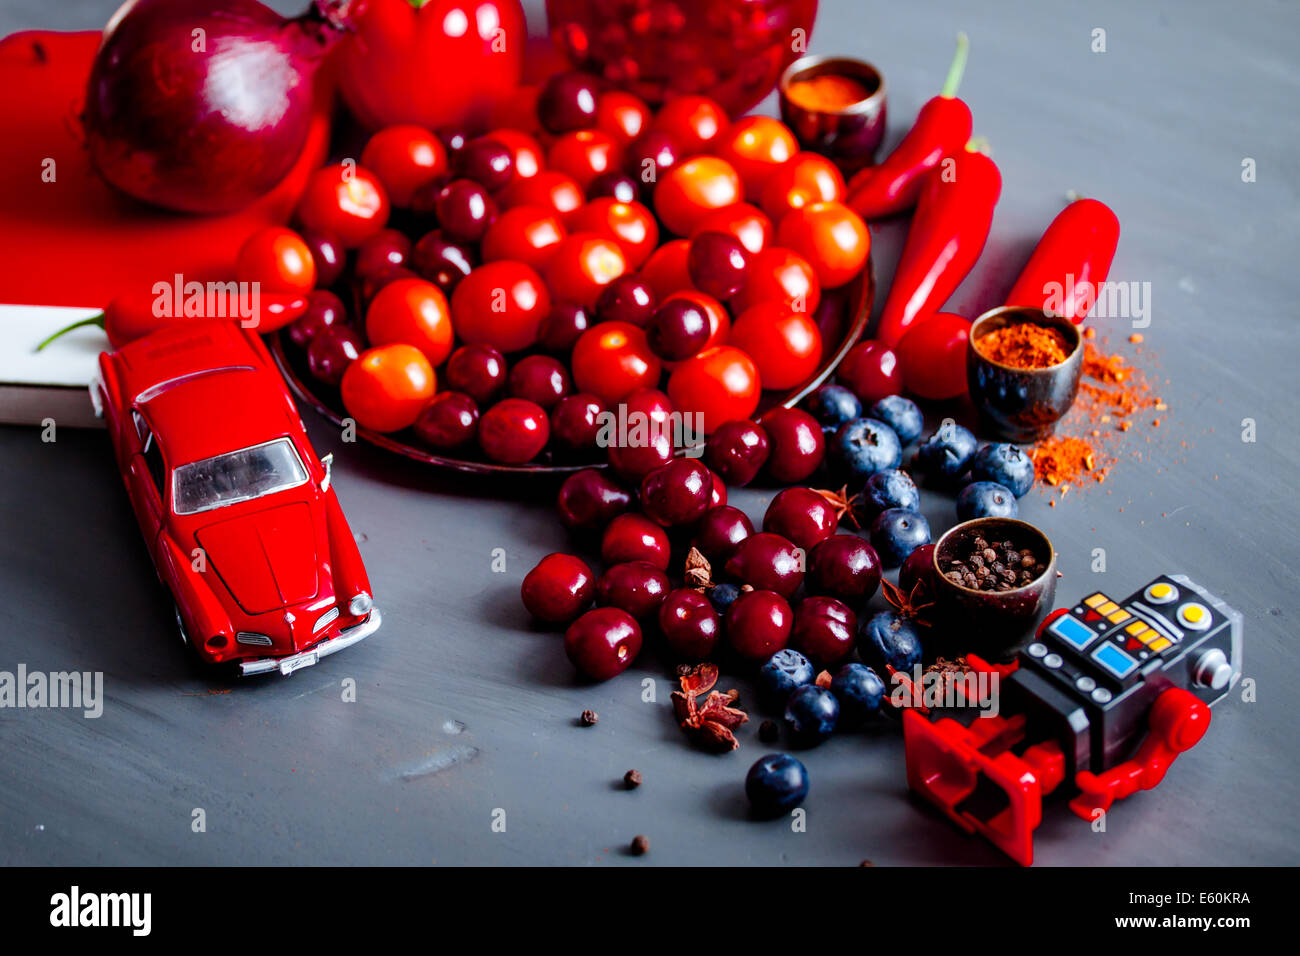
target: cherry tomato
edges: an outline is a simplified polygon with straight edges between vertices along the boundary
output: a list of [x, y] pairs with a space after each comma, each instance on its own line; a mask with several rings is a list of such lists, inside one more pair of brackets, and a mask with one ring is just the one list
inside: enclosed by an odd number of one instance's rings
[[310, 291], [316, 283], [317, 271], [310, 247], [298, 233], [284, 227], [268, 226], [254, 232], [241, 246], [236, 260], [235, 275], [240, 282], [259, 283], [261, 291], [279, 293], [298, 293]]
[[399, 208], [408, 208], [416, 190], [446, 174], [448, 170], [448, 159], [444, 145], [431, 131], [417, 125], [396, 125], [377, 131], [362, 150], [361, 165], [372, 171], [383, 185], [392, 204]]
[[910, 327], [899, 343], [897, 353], [904, 383], [907, 390], [922, 398], [940, 400], [955, 398], [967, 392], [966, 360], [971, 323], [961, 315], [939, 312], [927, 317], [922, 316]]
[[451, 312], [456, 336], [465, 343], [489, 345], [505, 353], [522, 350], [536, 344], [541, 323], [551, 309], [551, 297], [538, 272], [524, 263], [509, 259], [483, 264], [459, 282], [452, 293]]
[[820, 284], [812, 265], [798, 253], [780, 246], [772, 246], [751, 257], [747, 268], [745, 282], [740, 291], [731, 301], [737, 315], [755, 305], [769, 301], [780, 302], [794, 311], [814, 315], [820, 303]]
[[700, 412], [703, 416], [705, 433], [711, 433], [727, 421], [749, 418], [757, 407], [761, 391], [759, 373], [753, 361], [743, 350], [729, 346], [723, 346], [702, 352], [679, 365], [670, 375], [667, 391], [675, 407], [682, 412]]
[[812, 376], [821, 360], [824, 345], [819, 327], [811, 315], [791, 311], [779, 302], [768, 301], [754, 305], [739, 315], [732, 328], [729, 343], [746, 352], [753, 360], [765, 389], [789, 389], [799, 385]]
[[543, 149], [534, 137], [518, 128], [498, 128], [489, 133], [488, 137], [504, 145], [512, 152], [514, 181], [533, 178], [546, 167]]
[[695, 288], [689, 277], [688, 260], [690, 242], [686, 239], [675, 239], [665, 243], [653, 252], [640, 269], [641, 277], [650, 284], [657, 301], [661, 302], [676, 292]]
[[793, 159], [779, 167], [769, 176], [762, 192], [762, 207], [766, 213], [778, 222], [791, 210], [801, 208], [813, 202], [843, 201], [846, 189], [843, 175], [831, 161], [816, 153], [800, 152]]
[[486, 232], [481, 244], [481, 251], [484, 262], [508, 259], [521, 261], [539, 271], [543, 270], [563, 240], [568, 234], [558, 215], [547, 207], [525, 205], [514, 207], [501, 214]]
[[573, 231], [595, 233], [616, 241], [622, 249], [630, 269], [638, 269], [655, 252], [659, 236], [658, 224], [650, 210], [638, 202], [623, 203], [611, 197], [594, 199], [576, 213], [573, 219]]
[[740, 202], [708, 214], [697, 223], [691, 234], [691, 239], [703, 232], [721, 232], [734, 236], [751, 255], [763, 250], [769, 244], [773, 231], [772, 220], [759, 208], [749, 203]]
[[593, 232], [581, 232], [570, 235], [559, 244], [548, 264], [544, 275], [553, 299], [577, 304], [593, 310], [604, 287], [628, 271], [627, 260], [622, 248], [614, 239]]
[[443, 293], [438, 287], [422, 279], [397, 279], [385, 285], [373, 298], [366, 311], [365, 330], [368, 341], [375, 346], [396, 343], [403, 343], [417, 347], [433, 367], [438, 367], [448, 358], [453, 346], [453, 327], [450, 309]]
[[811, 203], [787, 213], [778, 225], [778, 242], [802, 255], [813, 266], [823, 289], [836, 288], [852, 280], [866, 264], [871, 248], [870, 233], [860, 216], [841, 202], [832, 201]]
[[339, 163], [317, 169], [308, 180], [297, 210], [297, 217], [307, 229], [326, 232], [335, 236], [347, 248], [355, 248], [386, 225], [390, 209], [387, 193], [377, 177], [363, 166]]
[[619, 169], [621, 165], [623, 148], [608, 134], [599, 130], [579, 130], [558, 136], [552, 143], [547, 154], [548, 167], [572, 177], [584, 192], [593, 180], [604, 173]]
[[505, 188], [498, 197], [503, 208], [511, 208], [521, 205], [537, 205], [545, 207], [556, 213], [567, 226], [571, 217], [581, 208], [585, 201], [585, 195], [578, 183], [563, 173], [552, 170], [542, 170], [530, 178], [518, 179]]
[[682, 156], [689, 156], [705, 152], [724, 135], [730, 124], [726, 111], [717, 101], [705, 96], [691, 94], [678, 96], [665, 103], [654, 118], [653, 127], [669, 134], [680, 147]]
[[422, 352], [413, 345], [394, 343], [368, 349], [347, 366], [340, 383], [341, 397], [348, 414], [361, 426], [379, 432], [394, 432], [411, 426], [435, 393], [436, 380], [434, 370]]
[[745, 197], [751, 202], [759, 202], [768, 177], [780, 166], [793, 158], [799, 151], [798, 142], [791, 130], [782, 122], [766, 116], [747, 116], [736, 121], [729, 129], [717, 148], [718, 155], [729, 162], [736, 169], [744, 184]]
[[635, 95], [619, 90], [612, 90], [600, 94], [597, 102], [596, 117], [596, 128], [609, 135], [621, 146], [625, 146], [648, 126], [651, 116], [649, 108], [645, 102]]
[[852, 347], [841, 362], [836, 371], [837, 379], [857, 395], [864, 405], [869, 406], [882, 398], [903, 392], [902, 371], [896, 353], [882, 341], [871, 339], [860, 342]]
[[[720, 346], [728, 342], [732, 327], [731, 319], [727, 310], [719, 300], [695, 289], [683, 289], [673, 293], [668, 299], [680, 298], [692, 302], [707, 315], [710, 325], [710, 336], [701, 348], [701, 352]], [[681, 363], [667, 362], [664, 367], [671, 371]]]
[[661, 372], [661, 363], [648, 346], [644, 330], [630, 323], [613, 321], [599, 324], [585, 331], [574, 347], [571, 362], [574, 382], [578, 391], [595, 395], [608, 406], [616, 405], [634, 392], [656, 386]]
[[696, 225], [708, 214], [739, 202], [741, 198], [740, 178], [729, 162], [714, 156], [696, 156], [671, 169], [659, 182], [654, 192], [655, 209], [666, 228], [677, 236], [688, 236]]

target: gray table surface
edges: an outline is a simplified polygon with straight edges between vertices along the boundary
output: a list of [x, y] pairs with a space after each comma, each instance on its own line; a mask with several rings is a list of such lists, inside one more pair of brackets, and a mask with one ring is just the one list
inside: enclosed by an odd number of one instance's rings
[[[999, 864], [999, 855], [906, 796], [901, 741], [890, 723], [869, 734], [840, 736], [804, 757], [813, 779], [805, 831], [747, 820], [741, 780], [764, 746], [749, 723], [739, 752], [722, 758], [690, 750], [670, 717], [668, 671], [653, 662], [597, 687], [577, 683], [554, 634], [531, 630], [517, 597], [520, 578], [542, 554], [567, 547], [544, 484], [488, 489], [350, 445], [309, 412], [306, 422], [319, 452], [335, 452], [338, 495], [360, 540], [386, 624], [373, 640], [289, 679], [213, 683], [184, 656], [121, 487], [105, 433], [62, 430], [50, 445], [33, 429], [0, 429], [0, 603], [10, 624], [0, 631], [0, 670], [102, 670], [107, 698], [99, 720], [60, 710], [0, 710], [0, 864], [67, 864], [620, 864], [633, 834], [649, 835], [655, 864]], [[956, 3], [894, 4], [824, 0], [810, 50], [870, 58], [890, 79], [890, 145], [940, 83], [957, 29], [970, 32], [973, 51], [963, 90], [1004, 174], [1004, 193], [984, 258], [950, 305], [971, 315], [997, 303], [1068, 188], [1107, 200], [1124, 226], [1112, 279], [1151, 283], [1152, 323], [1143, 333], [1169, 409], [1149, 446], [1137, 432], [1108, 484], [1051, 508], [1036, 491], [1022, 502], [1023, 516], [1045, 527], [1059, 549], [1064, 601], [1101, 586], [1121, 595], [1161, 571], [1187, 572], [1246, 614], [1245, 674], [1258, 688], [1254, 703], [1235, 693], [1216, 708], [1208, 738], [1174, 765], [1163, 787], [1120, 804], [1099, 834], [1058, 805], [1048, 811], [1036, 844], [1040, 864], [1266, 864], [1300, 860], [1292, 637], [1297, 547], [1296, 302], [1300, 298], [1295, 105], [1300, 99], [1300, 8], [1289, 2]], [[0, 29], [101, 26], [114, 2], [6, 0]], [[877, 271], [887, 286], [906, 226], [876, 230]], [[924, 507], [939, 528], [955, 521], [950, 500], [928, 494]], [[734, 498], [758, 518], [771, 492], [751, 491]], [[633, 766], [646, 776], [638, 792], [623, 792], [617, 782]], [[1123, 319], [1098, 323], [1119, 342], [1130, 332]], [[1108, 552], [1106, 575], [1089, 572], [1095, 547]], [[600, 712], [596, 728], [574, 725], [583, 708]], [[1106, 30], [1106, 53], [1091, 52], [1094, 27]], [[1257, 182], [1242, 182], [1244, 158], [1256, 160]], [[1245, 418], [1256, 422], [1258, 441], [1242, 442]], [[507, 555], [504, 574], [490, 570], [495, 548]], [[196, 807], [206, 814], [206, 833], [190, 827]], [[342, 700], [345, 679], [356, 681], [356, 703]]]

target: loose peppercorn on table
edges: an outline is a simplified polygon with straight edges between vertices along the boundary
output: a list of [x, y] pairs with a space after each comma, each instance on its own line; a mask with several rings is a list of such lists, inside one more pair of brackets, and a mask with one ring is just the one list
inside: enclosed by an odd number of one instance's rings
[[[595, 685], [577, 680], [556, 633], [533, 624], [520, 602], [520, 582], [544, 554], [576, 550], [554, 513], [555, 484], [457, 477], [340, 438], [339, 430], [307, 409], [303, 418], [317, 452], [334, 454], [333, 479], [386, 617], [375, 638], [285, 680], [215, 681], [186, 656], [115, 469], [104, 432], [0, 428], [0, 597], [10, 624], [0, 632], [0, 671], [103, 673], [102, 715], [88, 718], [79, 710], [0, 707], [0, 864], [858, 864], [1005, 864], [1007, 859], [907, 794], [902, 731], [889, 717], [794, 755], [807, 767], [806, 828], [751, 819], [745, 789], [750, 765], [788, 743], [765, 743], [756, 684], [741, 673], [725, 670], [716, 687], [737, 689], [751, 720], [734, 728], [741, 749], [719, 755], [689, 744], [669, 700], [678, 683], [669, 662], [650, 651], [619, 677]], [[1107, 432], [1106, 480], [1036, 485], [1020, 502], [1020, 516], [1046, 531], [1058, 553], [1058, 606], [1098, 593], [1123, 595], [1163, 574], [1185, 574], [1244, 614], [1244, 678], [1214, 710], [1209, 733], [1174, 764], [1162, 786], [1116, 805], [1102, 834], [1050, 802], [1035, 841], [1036, 864], [1294, 864], [1300, 861], [1292, 693], [1295, 567], [1300, 566], [1292, 305], [1299, 291], [1292, 254], [1300, 240], [1292, 160], [1300, 145], [1295, 125], [1277, 124], [1300, 96], [1292, 42], [1300, 27], [1295, 5], [1259, 6], [1247, 17], [1207, 5], [1097, 0], [1084, 20], [1066, 3], [971, 5], [941, 0], [918, 9], [822, 0], [809, 52], [860, 57], [878, 66], [890, 82], [886, 156], [939, 85], [957, 29], [971, 35], [971, 57], [960, 90], [994, 153], [1004, 182], [987, 249], [945, 310], [971, 317], [1000, 304], [1068, 189], [1106, 201], [1125, 228], [1110, 278], [1129, 284], [1128, 315], [1093, 316], [1094, 346], [1143, 369], [1162, 405], [1137, 408], [1125, 433], [1101, 411], [1072, 438]], [[59, 4], [9, 4], [0, 13], [0, 35], [27, 28], [99, 28], [118, 0], [68, 0]], [[880, 312], [909, 228], [906, 218], [872, 224]], [[936, 538], [957, 521], [953, 494], [922, 486], [921, 505]], [[758, 524], [778, 488], [732, 489], [730, 501]], [[970, 406], [927, 405], [926, 436], [948, 415], [974, 426]], [[1058, 446], [1053, 468], [1074, 478], [1078, 465]], [[206, 833], [191, 831], [195, 808], [205, 811]], [[537, 28], [542, 4], [525, 4]]]

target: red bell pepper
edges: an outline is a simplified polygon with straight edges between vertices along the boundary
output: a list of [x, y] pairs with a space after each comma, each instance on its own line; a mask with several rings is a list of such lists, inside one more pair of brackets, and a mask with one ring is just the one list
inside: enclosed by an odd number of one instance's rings
[[1078, 324], [1083, 323], [1095, 303], [1100, 286], [1105, 282], [1116, 251], [1120, 229], [1118, 219], [1108, 206], [1094, 199], [1080, 199], [1071, 203], [1056, 216], [1041, 238], [1007, 298], [1006, 305], [1042, 308], [1060, 314]]
[[938, 166], [944, 157], [961, 151], [973, 135], [971, 109], [955, 95], [965, 68], [968, 44], [966, 34], [958, 34], [958, 46], [942, 91], [922, 107], [912, 128], [891, 154], [881, 164], [862, 170], [849, 181], [847, 204], [868, 221], [880, 219], [901, 213], [916, 205], [926, 172]]
[[894, 348], [912, 323], [939, 310], [973, 267], [983, 249], [990, 230], [994, 209], [1001, 192], [1001, 174], [992, 160], [984, 154], [966, 148], [927, 174], [907, 239], [880, 320], [877, 337]]

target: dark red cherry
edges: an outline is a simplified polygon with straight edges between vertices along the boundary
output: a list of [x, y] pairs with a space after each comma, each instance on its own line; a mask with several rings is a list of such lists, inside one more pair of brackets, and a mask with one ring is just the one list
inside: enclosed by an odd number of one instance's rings
[[781, 595], [770, 590], [756, 590], [741, 593], [728, 609], [726, 620], [726, 636], [731, 647], [743, 658], [756, 661], [764, 661], [787, 645], [793, 625], [793, 613], [787, 600]]
[[774, 591], [787, 598], [794, 594], [805, 576], [805, 553], [787, 539], [779, 535], [763, 532], [750, 536], [741, 542], [725, 565], [725, 575], [740, 583], [748, 584], [755, 588]]
[[805, 551], [809, 551], [822, 541], [835, 533], [838, 525], [838, 519], [835, 509], [824, 496], [808, 488], [795, 487], [784, 489], [774, 497], [764, 516], [763, 529], [783, 536]]
[[831, 667], [847, 658], [855, 646], [857, 623], [857, 616], [847, 605], [832, 597], [810, 596], [801, 601], [795, 610], [790, 646], [804, 654], [819, 669]]
[[511, 182], [514, 172], [513, 152], [504, 144], [488, 136], [472, 139], [454, 155], [452, 165], [457, 176], [476, 182], [492, 193], [503, 188]]
[[601, 558], [608, 565], [639, 561], [649, 563], [662, 570], [667, 570], [670, 562], [671, 546], [667, 533], [661, 526], [641, 515], [627, 513], [616, 516], [605, 529], [601, 543]]
[[381, 290], [391, 283], [400, 279], [419, 278], [418, 274], [405, 266], [399, 266], [387, 265], [368, 275], [361, 277], [361, 296], [363, 301], [367, 306]]
[[673, 459], [673, 443], [670, 431], [662, 429], [646, 429], [642, 435], [628, 434], [622, 444], [617, 440], [608, 447], [608, 457], [611, 466], [619, 476], [630, 481], [639, 481], [652, 471], [666, 464]]
[[575, 71], [555, 73], [548, 79], [539, 92], [536, 107], [538, 120], [547, 131], [556, 134], [595, 127], [597, 121], [596, 117], [600, 80], [592, 75]]
[[481, 405], [489, 404], [500, 394], [507, 381], [507, 367], [505, 357], [493, 347], [481, 344], [472, 344], [459, 347], [450, 356], [443, 372], [444, 384], [451, 389], [468, 395]]
[[569, 355], [578, 339], [593, 323], [592, 317], [581, 306], [567, 302], [559, 302], [553, 304], [549, 313], [542, 321], [539, 328], [539, 346], [545, 351], [558, 355]]
[[321, 330], [347, 321], [347, 314], [343, 303], [337, 295], [324, 289], [317, 289], [308, 293], [307, 311], [289, 326], [289, 336], [292, 342], [304, 350]]
[[566, 631], [564, 641], [566, 655], [582, 674], [595, 680], [606, 680], [622, 672], [635, 660], [642, 646], [642, 631], [636, 620], [626, 612], [614, 607], [600, 607], [588, 611], [570, 625]]
[[728, 300], [740, 290], [744, 282], [748, 262], [745, 248], [734, 236], [719, 232], [702, 232], [691, 239], [687, 261], [688, 272], [692, 282], [700, 291], [723, 301]]
[[766, 462], [767, 474], [781, 484], [793, 484], [804, 480], [816, 470], [824, 458], [825, 444], [821, 426], [810, 414], [802, 410], [777, 406], [762, 416], [761, 423], [772, 446]]
[[428, 233], [417, 242], [411, 253], [410, 263], [418, 274], [438, 287], [445, 295], [450, 296], [457, 284], [479, 264], [477, 253], [468, 245], [454, 241], [440, 229]]
[[594, 396], [581, 393], [563, 398], [550, 412], [551, 431], [552, 439], [559, 447], [572, 451], [590, 451], [596, 448], [602, 425], [601, 417], [605, 410], [602, 402]]
[[710, 470], [710, 474], [712, 478], [712, 488], [710, 502], [710, 507], [720, 507], [726, 505], [728, 498], [727, 488], [725, 483], [721, 477], [714, 472]]
[[696, 355], [708, 341], [711, 334], [711, 323], [704, 309], [693, 301], [685, 298], [669, 298], [651, 315], [647, 329], [647, 345], [656, 355], [667, 361], [681, 361]]
[[637, 181], [625, 173], [617, 170], [612, 170], [601, 174], [591, 181], [587, 189], [586, 197], [589, 202], [600, 198], [613, 198], [622, 203], [630, 203], [637, 200], [639, 195]]
[[671, 431], [674, 420], [673, 415], [675, 408], [670, 398], [660, 389], [646, 388], [634, 392], [625, 399], [625, 403], [629, 422], [629, 428], [634, 427], [639, 417], [643, 418], [650, 429]]
[[633, 561], [611, 566], [596, 582], [597, 602], [602, 605], [620, 608], [639, 620], [644, 619], [655, 613], [670, 589], [669, 578], [663, 570], [647, 561]]
[[935, 595], [934, 580], [936, 574], [933, 555], [935, 550], [935, 544], [927, 544], [915, 548], [900, 567], [898, 579], [899, 587], [908, 596], [920, 585], [917, 597], [931, 596]]
[[481, 415], [478, 431], [479, 445], [488, 458], [498, 463], [516, 465], [531, 461], [544, 449], [549, 439], [549, 422], [545, 410], [535, 403], [524, 399], [508, 398], [490, 407]]
[[655, 295], [649, 284], [636, 274], [626, 274], [609, 283], [601, 293], [596, 306], [597, 314], [601, 322], [616, 321], [627, 322], [639, 327], [645, 327], [655, 312]]
[[403, 232], [386, 227], [367, 239], [358, 247], [354, 267], [355, 274], [362, 278], [375, 275], [392, 266], [408, 266], [413, 250], [411, 241]]
[[576, 556], [562, 553], [552, 553], [543, 558], [525, 577], [521, 587], [521, 597], [526, 608], [535, 617], [548, 623], [567, 624], [577, 618], [592, 602], [595, 592], [595, 578], [587, 564]]
[[316, 268], [316, 287], [323, 289], [333, 286], [341, 276], [346, 264], [346, 253], [340, 240], [331, 233], [317, 230], [307, 230], [301, 234], [310, 251]]
[[553, 408], [571, 391], [571, 382], [567, 368], [553, 357], [540, 355], [531, 355], [520, 360], [510, 371], [508, 377], [508, 390], [513, 397], [527, 399], [548, 410]]
[[436, 395], [421, 412], [413, 427], [416, 433], [424, 443], [437, 450], [450, 450], [469, 444], [475, 438], [480, 414], [477, 404], [468, 395], [453, 391], [445, 391]]
[[695, 459], [677, 458], [647, 474], [642, 480], [639, 497], [642, 509], [650, 519], [666, 527], [678, 526], [692, 523], [701, 518], [710, 506], [713, 488], [712, 476], [707, 467]]
[[470, 133], [464, 127], [452, 125], [435, 128], [434, 133], [442, 143], [449, 156], [453, 157], [464, 148], [471, 138]]
[[882, 398], [903, 393], [902, 368], [895, 352], [880, 340], [866, 340], [852, 347], [836, 370], [837, 381], [849, 388], [867, 408]]
[[713, 563], [725, 563], [744, 540], [754, 533], [753, 525], [747, 515], [736, 507], [724, 506], [710, 508], [701, 518], [696, 527], [692, 544]]
[[624, 154], [624, 171], [637, 182], [651, 188], [682, 160], [681, 148], [670, 134], [661, 130], [651, 129], [642, 132], [629, 144]]
[[468, 179], [456, 179], [444, 185], [437, 195], [435, 213], [443, 232], [453, 240], [471, 243], [478, 242], [486, 230], [496, 219], [498, 212], [497, 204], [484, 187]]
[[695, 661], [709, 659], [722, 633], [722, 622], [708, 598], [692, 588], [679, 588], [669, 593], [659, 608], [658, 619], [660, 629], [672, 654], [679, 658]]
[[805, 583], [810, 593], [832, 596], [859, 608], [875, 593], [881, 581], [881, 564], [875, 549], [864, 539], [856, 535], [836, 534], [824, 540], [809, 553]]
[[739, 420], [723, 423], [709, 438], [705, 447], [704, 458], [709, 467], [729, 485], [742, 487], [750, 483], [757, 475], [767, 460], [770, 450], [770, 442], [763, 427], [749, 420]]
[[340, 323], [321, 330], [310, 343], [307, 354], [309, 370], [314, 378], [326, 384], [338, 386], [348, 365], [359, 357], [365, 346], [359, 334], [349, 326]]
[[570, 528], [588, 530], [604, 528], [614, 517], [629, 510], [632, 505], [632, 494], [601, 471], [594, 469], [585, 469], [569, 476], [562, 485], [557, 497], [557, 510], [563, 523]]

